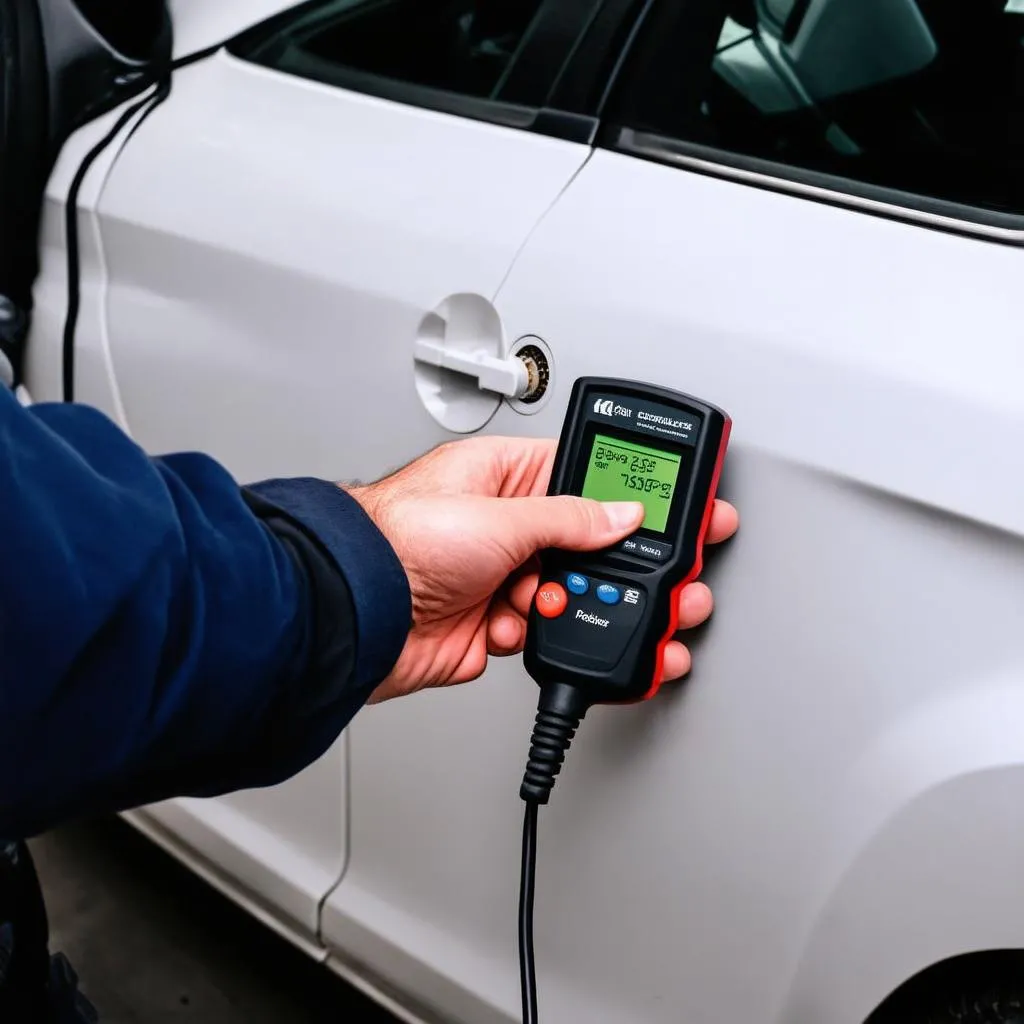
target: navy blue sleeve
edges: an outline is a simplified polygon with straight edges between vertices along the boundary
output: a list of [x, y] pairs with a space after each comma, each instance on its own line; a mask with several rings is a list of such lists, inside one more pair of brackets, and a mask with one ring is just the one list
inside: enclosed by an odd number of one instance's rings
[[39, 405], [26, 409], [0, 387], [0, 836], [24, 838], [80, 815], [114, 811], [176, 795], [206, 795], [281, 781], [308, 765], [327, 749], [397, 659], [412, 619], [406, 575], [389, 545], [354, 500], [332, 484], [313, 480], [271, 481], [242, 489], [220, 465], [199, 453], [151, 458], [102, 414], [86, 406]]

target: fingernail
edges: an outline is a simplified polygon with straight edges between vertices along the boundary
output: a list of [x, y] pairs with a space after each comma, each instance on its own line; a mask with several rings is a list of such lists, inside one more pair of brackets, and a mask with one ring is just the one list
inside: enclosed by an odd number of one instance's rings
[[604, 506], [610, 527], [617, 532], [638, 526], [643, 517], [644, 507], [640, 502], [607, 502]]

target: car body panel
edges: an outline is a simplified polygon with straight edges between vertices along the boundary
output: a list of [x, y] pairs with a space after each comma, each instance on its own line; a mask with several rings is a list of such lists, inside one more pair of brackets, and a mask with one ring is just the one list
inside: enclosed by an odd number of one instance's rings
[[[536, 935], [542, 1005], [555, 1021], [719, 1024], [725, 1016], [774, 1024], [857, 1024], [902, 981], [936, 961], [983, 948], [1024, 948], [1017, 901], [1024, 830], [1021, 807], [1024, 580], [1024, 490], [1016, 470], [1024, 442], [1018, 248], [888, 219], [819, 200], [734, 181], [290, 78], [222, 54], [178, 74], [171, 100], [97, 167], [83, 195], [83, 305], [78, 337], [79, 396], [109, 411], [150, 451], [202, 446], [242, 478], [310, 473], [335, 478], [378, 476], [450, 435], [425, 412], [416, 389], [412, 345], [422, 321], [451, 295], [473, 295], [496, 311], [504, 341], [536, 333], [553, 352], [552, 396], [532, 417], [501, 405], [485, 432], [554, 436], [574, 377], [597, 374], [643, 379], [695, 393], [727, 409], [735, 421], [721, 492], [743, 510], [741, 534], [707, 563], [718, 611], [694, 639], [693, 677], [639, 708], [592, 710], [541, 821]], [[406, 1005], [406, 1019], [502, 1024], [518, 1019], [515, 914], [522, 806], [517, 795], [537, 695], [518, 658], [494, 662], [478, 685], [391, 702], [361, 714], [327, 757], [281, 788], [211, 801], [175, 801], [131, 816], [146, 831], [333, 968]], [[95, 124], [71, 140], [50, 184], [29, 380], [36, 398], [58, 398], [64, 279], [60, 203]], [[178, 37], [195, 48], [251, 23], [238, 4], [217, 13], [198, 0], [177, 0]]]
[[179, 58], [222, 43], [253, 26], [284, 11], [296, 6], [295, 0], [218, 0], [214, 4], [208, 0], [167, 0], [174, 28], [174, 57]]
[[[548, 935], [549, 972], [620, 1005], [589, 1020], [713, 1022], [728, 1004], [731, 1015], [783, 1022], [854, 1024], [908, 976], [938, 959], [994, 945], [1022, 946], [1024, 935], [1011, 898], [998, 905], [992, 893], [1018, 891], [1014, 861], [1022, 820], [1008, 827], [1005, 791], [1020, 774], [1024, 747], [1010, 711], [1024, 682], [1024, 659], [1015, 624], [1024, 620], [1024, 489], [1011, 468], [1024, 441], [1024, 353], [1012, 318], [1019, 251], [599, 151], [535, 233], [495, 303], [512, 332], [537, 332], [555, 352], [560, 391], [582, 372], [639, 377], [706, 396], [734, 416], [733, 441], [722, 488], [745, 511], [741, 536], [709, 570], [720, 609], [697, 649], [694, 678], [683, 694], [635, 714], [608, 712], [605, 730], [574, 753], [541, 830], [556, 904], [538, 912], [538, 931]], [[985, 928], [958, 926], [977, 874], [984, 874]], [[969, 822], [970, 842], [940, 844], [941, 822]], [[905, 922], [897, 941], [865, 944], [893, 919]], [[610, 948], [606, 922], [635, 943]], [[637, 877], [612, 884], [622, 863], [637, 863]], [[1018, 837], [1005, 853], [985, 856], [1015, 828]], [[632, 762], [607, 754], [632, 741]], [[570, 1020], [569, 1001], [551, 1013]]]
[[[122, 111], [116, 109], [75, 132], [62, 148], [46, 187], [40, 233], [40, 272], [35, 285], [31, 340], [27, 348], [25, 373], [34, 394], [39, 400], [61, 400], [62, 338], [68, 303], [67, 250], [65, 231], [66, 200], [75, 173], [88, 152], [110, 130]], [[76, 333], [76, 374], [78, 385], [89, 402], [123, 427], [127, 426], [113, 367], [106, 324], [107, 265], [102, 236], [95, 211], [108, 174], [124, 144], [120, 145], [113, 145], [99, 156], [81, 188], [79, 199], [80, 316]]]
[[[1020, 795], [1024, 780], [1024, 743], [1016, 726], [1024, 712], [1020, 667], [980, 674], [961, 692], [941, 695], [879, 733], [851, 775], [847, 804], [848, 858], [837, 864], [831, 891], [817, 913], [780, 1019], [798, 1024], [862, 1022], [880, 998], [927, 968], [964, 954], [1022, 947], [1021, 923], [1013, 911], [1024, 896], [1019, 867], [1024, 850]], [[858, 819], [868, 825], [855, 839], [852, 834]]]
[[[586, 159], [587, 147], [342, 90], [267, 70], [222, 53], [181, 73], [171, 102], [142, 127], [113, 170], [99, 206], [111, 277], [107, 311], [111, 344], [129, 425], [147, 445], [204, 446], [243, 477], [302, 472], [358, 478], [392, 469], [432, 442], [449, 437], [418, 403], [411, 372], [414, 345], [422, 319], [454, 293], [492, 297], [529, 232]], [[380, 440], [374, 447], [337, 444], [339, 436], [366, 437], [368, 431]], [[497, 182], [503, 174], [517, 181], [512, 191]], [[180, 416], [184, 401], [193, 404], [189, 418]], [[161, 383], [161, 397], [153, 393], [154, 372]]]
[[[493, 296], [530, 231], [586, 159], [589, 148], [351, 93], [255, 67], [224, 52], [178, 74], [171, 99], [146, 121], [109, 169], [102, 188], [83, 196], [83, 220], [94, 227], [95, 254], [83, 253], [83, 313], [79, 331], [79, 386], [84, 399], [103, 405], [151, 452], [203, 448], [243, 480], [309, 474], [338, 479], [379, 476], [451, 434], [429, 417], [417, 397], [412, 374], [414, 344], [422, 317], [453, 293]], [[141, 811], [150, 824], [178, 837], [191, 854], [218, 864], [307, 941], [317, 940], [319, 902], [344, 870], [347, 840], [345, 736], [324, 758], [282, 787], [209, 801], [179, 800]], [[49, 209], [47, 262], [39, 290], [48, 308], [35, 326], [33, 392], [39, 399], [58, 396], [61, 276], [58, 210]], [[503, 195], [503, 174], [518, 182], [512, 195]]]
[[[1024, 670], [1016, 626], [1024, 615], [1024, 489], [996, 465], [1012, 465], [1024, 438], [1021, 346], [1011, 330], [1019, 252], [620, 156], [597, 152], [535, 232], [494, 304], [512, 334], [536, 333], [554, 352], [554, 395], [547, 410], [527, 423], [504, 409], [487, 430], [555, 434], [572, 379], [586, 372], [646, 379], [702, 395], [728, 409], [736, 422], [721, 491], [745, 512], [742, 533], [708, 568], [719, 610], [695, 648], [696, 668], [689, 684], [640, 709], [599, 709], [587, 716], [541, 824], [536, 938], [543, 1003], [554, 1020], [715, 1023], [729, 1014], [785, 1024], [855, 1024], [905, 980], [930, 963], [977, 949], [1024, 945], [1014, 899], [1022, 821], [1006, 800], [1024, 765], [1024, 745], [1014, 724]], [[395, 983], [429, 997], [447, 1020], [518, 1020], [514, 911], [519, 819], [516, 795], [536, 694], [517, 662], [496, 663], [473, 692], [434, 692], [375, 710], [358, 721], [351, 747], [353, 838], [349, 871], [324, 908], [324, 938], [387, 969]], [[970, 841], [942, 835], [964, 822]]]

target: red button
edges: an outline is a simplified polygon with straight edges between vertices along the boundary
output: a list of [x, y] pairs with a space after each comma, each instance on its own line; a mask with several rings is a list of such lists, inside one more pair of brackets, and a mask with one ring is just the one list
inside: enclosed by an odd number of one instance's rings
[[566, 610], [568, 603], [568, 596], [566, 590], [560, 584], [553, 582], [543, 584], [538, 590], [535, 601], [538, 612], [541, 616], [548, 618], [554, 618], [560, 615]]

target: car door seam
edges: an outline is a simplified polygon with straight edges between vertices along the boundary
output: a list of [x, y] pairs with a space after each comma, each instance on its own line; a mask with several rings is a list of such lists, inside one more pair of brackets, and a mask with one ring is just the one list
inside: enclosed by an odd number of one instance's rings
[[342, 789], [343, 809], [343, 831], [341, 847], [341, 864], [337, 875], [318, 899], [316, 907], [316, 924], [315, 933], [318, 944], [326, 949], [331, 949], [324, 934], [324, 916], [326, 905], [344, 881], [351, 861], [352, 813], [352, 784], [351, 745], [350, 726], [342, 734], [342, 758], [344, 775]]
[[593, 157], [595, 152], [595, 147], [589, 147], [585, 157], [565, 182], [528, 231], [520, 244], [517, 248], [501, 280], [498, 284], [491, 298], [493, 304], [497, 303], [498, 298], [525, 250], [532, 240], [537, 231], [547, 218]]
[[139, 124], [139, 118], [145, 116], [146, 110], [142, 111], [125, 126], [124, 135], [111, 152], [105, 166], [101, 170], [102, 175], [96, 189], [94, 202], [90, 205], [75, 212], [86, 215], [96, 251], [98, 278], [97, 314], [98, 318], [98, 335], [101, 354], [108, 381], [116, 419], [123, 430], [131, 437], [131, 432], [113, 358], [109, 323], [110, 275], [101, 222], [101, 206], [113, 171], [134, 133], [133, 128]]

